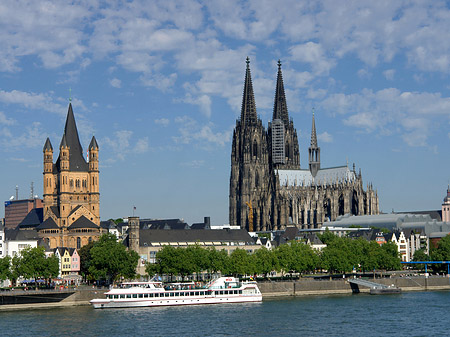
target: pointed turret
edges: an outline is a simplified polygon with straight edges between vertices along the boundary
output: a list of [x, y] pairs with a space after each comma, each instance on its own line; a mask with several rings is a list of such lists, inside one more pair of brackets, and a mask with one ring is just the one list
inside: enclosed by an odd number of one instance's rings
[[53, 148], [49, 138], [47, 137], [46, 141], [44, 145], [43, 152], [48, 151], [53, 151]]
[[285, 93], [282, 74], [281, 69], [281, 62], [282, 61], [278, 60], [278, 69], [276, 89], [275, 94], [273, 114], [273, 120], [278, 119], [282, 120], [286, 127], [289, 123], [289, 119], [287, 106]]
[[64, 148], [68, 148], [67, 142], [65, 134], [64, 133], [60, 144], [60, 149]]
[[255, 102], [253, 89], [250, 69], [249, 65], [250, 61], [247, 56], [246, 62], [247, 66], [246, 67], [245, 83], [244, 84], [243, 98], [241, 112], [241, 122], [244, 126], [251, 125], [256, 125], [257, 121], [257, 115]]
[[94, 149], [94, 150], [98, 150], [99, 148], [98, 144], [96, 140], [95, 136], [93, 136], [90, 143], [89, 148], [89, 150]]
[[317, 140], [314, 111], [313, 109], [312, 123], [311, 140], [311, 144], [309, 148], [309, 166], [311, 174], [315, 177], [320, 169], [320, 147], [318, 147]]

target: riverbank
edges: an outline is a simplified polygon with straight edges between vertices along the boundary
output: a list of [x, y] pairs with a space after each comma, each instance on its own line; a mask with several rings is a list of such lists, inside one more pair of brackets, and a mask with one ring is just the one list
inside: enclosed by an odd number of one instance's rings
[[[293, 281], [269, 281], [257, 282], [264, 298], [302, 296], [345, 294], [351, 294], [355, 292], [355, 285], [351, 285], [347, 279], [327, 280], [302, 279]], [[9, 304], [0, 305], [0, 311], [48, 309], [66, 307], [89, 305], [90, 300], [103, 297], [107, 289], [96, 289], [88, 287], [80, 287], [71, 294], [59, 302], [43, 303]], [[393, 285], [400, 288], [405, 292], [412, 291], [423, 291], [450, 290], [450, 279], [446, 277], [436, 276], [427, 278], [418, 276], [419, 277], [404, 277], [373, 279], [370, 280], [385, 285]], [[370, 288], [359, 287], [356, 292], [365, 293], [369, 293]], [[18, 292], [14, 295], [21, 296]]]
[[[338, 294], [351, 294], [356, 292], [365, 293], [369, 293], [371, 288], [358, 287], [349, 283], [345, 278], [336, 280], [322, 280], [302, 279], [294, 281], [284, 281], [276, 282], [266, 281], [257, 283], [264, 297], [295, 296]], [[450, 290], [450, 280], [448, 277], [436, 276], [426, 278], [420, 276], [416, 277], [401, 277], [389, 278], [371, 279], [371, 281], [389, 286], [393, 285], [402, 289], [402, 291], [417, 291], [440, 290]]]

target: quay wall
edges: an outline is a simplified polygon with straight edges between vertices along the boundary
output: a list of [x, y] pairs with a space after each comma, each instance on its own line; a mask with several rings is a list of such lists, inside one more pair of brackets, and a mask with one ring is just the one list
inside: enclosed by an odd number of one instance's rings
[[[258, 285], [264, 297], [292, 296], [313, 295], [340, 294], [350, 294], [354, 291], [355, 287], [362, 293], [369, 293], [370, 289], [366, 287], [360, 287], [350, 284], [347, 279], [331, 280], [323, 280], [302, 279], [294, 281], [268, 281], [258, 282]], [[398, 278], [369, 279], [371, 281], [386, 285], [393, 285], [400, 288], [404, 291], [448, 290], [450, 290], [450, 279], [446, 277], [419, 277], [403, 278]]]

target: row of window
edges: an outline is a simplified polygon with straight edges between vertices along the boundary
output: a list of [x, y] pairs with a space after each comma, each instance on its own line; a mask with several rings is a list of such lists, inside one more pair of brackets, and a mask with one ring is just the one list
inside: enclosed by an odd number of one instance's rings
[[242, 294], [242, 290], [218, 290], [216, 291], [201, 291], [179, 292], [153, 293], [137, 294], [131, 294], [111, 295], [107, 295], [107, 299], [125, 299], [125, 298], [129, 299], [134, 298], [134, 299], [139, 298], [150, 298], [173, 297], [182, 297], [191, 296], [220, 295], [235, 295]]

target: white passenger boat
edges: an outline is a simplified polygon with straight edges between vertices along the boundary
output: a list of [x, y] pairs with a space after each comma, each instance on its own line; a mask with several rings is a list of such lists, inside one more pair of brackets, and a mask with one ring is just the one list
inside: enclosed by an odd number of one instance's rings
[[162, 285], [162, 282], [129, 282], [123, 283], [105, 293], [106, 299], [94, 299], [90, 301], [94, 308], [111, 308], [134, 307], [169, 306], [203, 304], [235, 303], [250, 302], [258, 302], [262, 301], [262, 295], [256, 283], [252, 281], [244, 282], [240, 282], [237, 278], [231, 277], [221, 277], [212, 281], [204, 287], [197, 287], [194, 282], [186, 283], [174, 283]]

